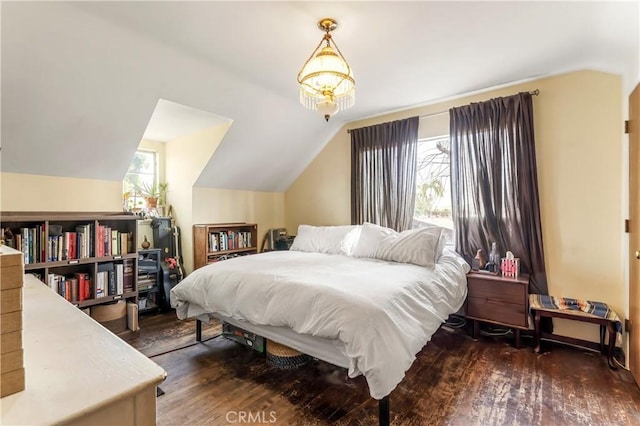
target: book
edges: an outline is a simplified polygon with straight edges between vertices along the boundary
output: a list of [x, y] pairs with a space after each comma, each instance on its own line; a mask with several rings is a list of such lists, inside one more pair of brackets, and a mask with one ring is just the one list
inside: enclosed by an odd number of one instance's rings
[[128, 253], [128, 249], [127, 245], [128, 245], [127, 233], [125, 232], [119, 232], [118, 236], [120, 243], [119, 249], [119, 253], [120, 255], [124, 255]]
[[124, 294], [124, 265], [120, 263], [119, 263], [115, 265], [116, 273], [115, 272], [116, 280], [116, 294], [120, 295]]
[[64, 240], [63, 236], [57, 236], [56, 238], [57, 256], [57, 260], [67, 260], [66, 255], [64, 251]]
[[47, 285], [52, 289], [57, 292], [57, 283], [55, 274], [51, 273], [47, 275]]
[[78, 302], [79, 300], [79, 283], [77, 277], [71, 277], [66, 280], [70, 283], [69, 284], [71, 289], [70, 294], [71, 294], [70, 301], [73, 302]]
[[79, 225], [74, 229], [76, 229], [77, 239], [77, 245], [76, 243], [78, 256], [79, 259], [83, 258], [87, 258], [89, 257], [87, 249], [88, 249], [87, 236], [87, 231], [85, 225]]
[[97, 273], [105, 273], [104, 284], [106, 292], [102, 296], [112, 295], [116, 295], [116, 281], [114, 263], [99, 263], [97, 267]]
[[123, 265], [123, 286], [124, 292], [130, 292], [134, 291], [134, 259], [124, 259], [122, 263]]
[[78, 259], [77, 246], [77, 235], [74, 231], [69, 234], [69, 241], [70, 239], [69, 247], [70, 255], [69, 259]]
[[116, 230], [112, 230], [111, 233], [111, 255], [118, 255], [119, 253], [120, 248], [119, 237], [119, 232]]
[[66, 277], [64, 279], [64, 296], [65, 300], [70, 301], [71, 301], [72, 297], [72, 293], [71, 284], [70, 280]]
[[107, 226], [103, 226], [103, 232], [101, 236], [101, 240], [102, 244], [102, 255], [105, 256], [110, 255], [111, 251], [111, 228]]
[[87, 283], [85, 279], [86, 273], [74, 273], [74, 278], [76, 279], [77, 283], [78, 290], [77, 301], [83, 301], [91, 298], [87, 287]]
[[96, 257], [103, 257], [104, 255], [104, 226], [102, 225], [98, 225], [97, 232], [97, 240], [98, 242], [96, 252]]
[[84, 299], [88, 299], [95, 298], [95, 283], [93, 279], [91, 278], [89, 274], [85, 274], [85, 284], [86, 298]]
[[129, 302], [127, 304], [127, 325], [130, 330], [135, 331], [139, 331], [138, 318], [138, 304]]
[[108, 280], [108, 271], [101, 272], [96, 272], [95, 294], [95, 298], [99, 298], [107, 296], [106, 287]]

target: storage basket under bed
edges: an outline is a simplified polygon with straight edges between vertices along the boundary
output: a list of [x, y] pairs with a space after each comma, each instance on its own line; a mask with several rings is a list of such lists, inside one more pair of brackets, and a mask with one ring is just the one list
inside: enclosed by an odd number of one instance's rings
[[300, 367], [308, 363], [310, 358], [309, 356], [289, 347], [271, 340], [267, 340], [266, 351], [267, 363], [271, 366], [283, 369], [291, 369]]

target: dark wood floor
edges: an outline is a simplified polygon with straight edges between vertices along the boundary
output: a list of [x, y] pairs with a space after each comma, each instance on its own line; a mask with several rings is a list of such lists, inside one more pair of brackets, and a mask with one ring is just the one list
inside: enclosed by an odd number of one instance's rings
[[[640, 390], [626, 370], [611, 371], [600, 354], [547, 343], [544, 354], [534, 355], [531, 342], [525, 338], [521, 350], [514, 349], [511, 339], [484, 336], [474, 342], [465, 330], [442, 327], [418, 355], [416, 360], [390, 398], [392, 425], [640, 425]], [[165, 394], [158, 397], [158, 425], [179, 425], [273, 424], [282, 425], [373, 425], [377, 423], [377, 402], [370, 398], [364, 378], [348, 379], [345, 370], [318, 361], [296, 370], [284, 371], [269, 367], [262, 356], [216, 335], [221, 331], [218, 323], [205, 326], [203, 332], [204, 343], [194, 343], [194, 321], [178, 321], [173, 312], [141, 318], [141, 331], [122, 336], [165, 369], [169, 375], [161, 387]]]

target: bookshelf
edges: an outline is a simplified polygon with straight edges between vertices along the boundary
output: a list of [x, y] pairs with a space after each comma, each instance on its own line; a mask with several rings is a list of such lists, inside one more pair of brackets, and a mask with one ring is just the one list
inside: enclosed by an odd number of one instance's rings
[[140, 314], [158, 311], [163, 304], [164, 296], [162, 286], [161, 263], [161, 249], [146, 249], [138, 251], [138, 305]]
[[208, 264], [222, 260], [243, 255], [253, 254], [257, 254], [257, 224], [245, 223], [220, 223], [218, 224], [199, 224], [193, 225], [193, 231], [194, 269], [197, 269]]
[[0, 224], [5, 245], [12, 247], [24, 254], [24, 274], [32, 274], [58, 294], [74, 305], [82, 309], [123, 300], [137, 304], [137, 254], [135, 250], [137, 227], [137, 216], [122, 213], [35, 212], [1, 212], [0, 217]]

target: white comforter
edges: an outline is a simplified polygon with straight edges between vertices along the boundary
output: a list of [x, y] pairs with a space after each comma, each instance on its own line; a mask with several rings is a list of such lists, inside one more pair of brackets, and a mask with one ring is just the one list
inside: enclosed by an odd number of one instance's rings
[[190, 316], [189, 304], [198, 305], [198, 312], [216, 313], [255, 324], [288, 327], [299, 333], [303, 333], [343, 342], [350, 362], [349, 377], [362, 374], [366, 377], [372, 398], [380, 399], [389, 394], [403, 378], [418, 353], [449, 315], [459, 310], [466, 297], [466, 273], [470, 267], [455, 253], [446, 249], [434, 268], [346, 256], [292, 251], [277, 251], [236, 258], [208, 265], [193, 272], [171, 290], [171, 302], [181, 320]]

